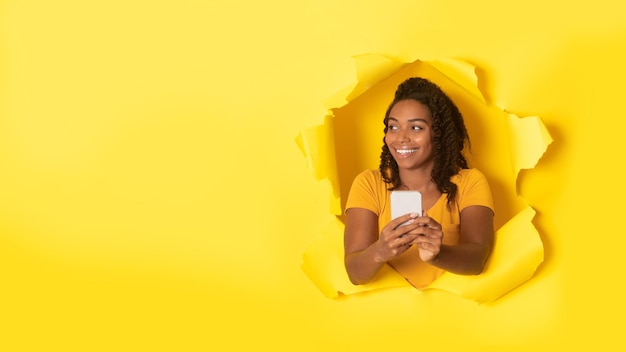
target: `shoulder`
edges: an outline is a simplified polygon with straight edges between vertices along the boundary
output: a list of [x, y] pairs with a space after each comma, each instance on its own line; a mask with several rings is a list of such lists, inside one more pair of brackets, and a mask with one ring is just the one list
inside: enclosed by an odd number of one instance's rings
[[371, 184], [376, 184], [383, 183], [381, 172], [378, 170], [373, 169], [369, 169], [361, 172], [355, 177], [354, 182], [365, 182]]
[[475, 168], [468, 169], [462, 169], [455, 175], [450, 180], [460, 186], [468, 184], [471, 184], [475, 182], [487, 182], [485, 175], [479, 170]]
[[493, 201], [491, 191], [487, 179], [483, 173], [477, 169], [473, 168], [469, 169], [461, 169], [457, 175], [453, 176], [452, 181], [458, 185], [458, 197], [460, 209], [472, 205], [482, 205], [493, 209]]
[[360, 172], [354, 179], [352, 185], [352, 189], [370, 190], [368, 192], [379, 193], [383, 190], [387, 190], [388, 186], [383, 180], [381, 172], [379, 170], [371, 169]]
[[369, 209], [375, 212], [382, 207], [385, 201], [387, 190], [387, 186], [384, 182], [381, 174], [379, 170], [366, 170], [361, 172], [355, 177], [347, 199], [346, 208], [357, 207]]

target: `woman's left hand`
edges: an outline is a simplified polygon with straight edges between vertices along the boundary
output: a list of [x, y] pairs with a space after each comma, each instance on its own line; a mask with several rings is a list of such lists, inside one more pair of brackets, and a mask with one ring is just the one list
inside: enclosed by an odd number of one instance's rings
[[416, 229], [410, 232], [413, 234], [418, 234], [417, 238], [412, 243], [417, 245], [420, 257], [425, 262], [432, 262], [440, 252], [443, 238], [442, 226], [437, 222], [424, 213], [422, 217], [415, 218], [415, 222], [421, 225]]

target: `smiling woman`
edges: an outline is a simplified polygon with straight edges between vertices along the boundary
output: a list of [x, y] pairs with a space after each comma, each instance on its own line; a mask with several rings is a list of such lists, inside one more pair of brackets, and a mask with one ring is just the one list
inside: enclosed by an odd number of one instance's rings
[[[446, 271], [468, 275], [481, 273], [492, 249], [494, 239], [493, 202], [489, 186], [483, 174], [476, 169], [470, 169], [462, 151], [469, 139], [461, 113], [448, 96], [435, 84], [423, 78], [413, 77], [400, 84], [384, 118], [385, 134], [379, 169], [363, 171], [355, 178], [347, 200], [344, 241], [345, 265], [350, 281], [355, 284], [364, 284], [373, 280], [386, 262], [417, 288], [425, 287]], [[410, 213], [391, 219], [391, 192], [397, 190], [415, 190], [421, 193], [423, 214]]]

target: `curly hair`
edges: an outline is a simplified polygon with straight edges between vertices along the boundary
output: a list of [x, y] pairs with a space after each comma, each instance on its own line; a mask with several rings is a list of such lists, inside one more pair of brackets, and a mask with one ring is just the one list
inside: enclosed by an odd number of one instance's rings
[[[457, 174], [460, 169], [468, 169], [468, 164], [462, 152], [466, 143], [470, 145], [469, 136], [462, 115], [457, 107], [453, 102], [437, 85], [426, 79], [417, 77], [413, 77], [406, 80], [398, 86], [393, 100], [386, 112], [384, 120], [384, 133], [388, 132], [389, 115], [391, 110], [396, 103], [406, 100], [414, 100], [428, 107], [432, 116], [432, 136], [434, 167], [431, 174], [432, 178], [440, 192], [447, 194], [448, 207], [454, 201], [457, 191], [457, 186], [451, 181], [451, 177]], [[389, 190], [397, 189], [401, 184], [398, 166], [383, 138], [383, 144], [379, 168], [383, 177], [384, 182], [390, 184]]]

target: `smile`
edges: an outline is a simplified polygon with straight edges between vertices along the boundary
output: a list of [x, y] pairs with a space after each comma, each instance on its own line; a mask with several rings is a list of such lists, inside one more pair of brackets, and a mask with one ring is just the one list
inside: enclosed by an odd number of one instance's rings
[[415, 149], [396, 149], [396, 152], [401, 155], [408, 155], [417, 151], [416, 147]]

